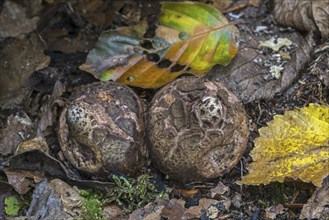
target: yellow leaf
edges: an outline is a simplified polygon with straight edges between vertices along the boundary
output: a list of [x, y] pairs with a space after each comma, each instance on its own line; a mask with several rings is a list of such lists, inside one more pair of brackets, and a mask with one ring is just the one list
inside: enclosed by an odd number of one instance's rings
[[315, 186], [320, 186], [323, 180], [329, 173], [329, 106], [310, 104], [310, 106], [296, 110], [288, 111], [283, 115], [274, 116], [273, 120], [269, 122], [267, 127], [264, 127], [259, 130], [260, 136], [255, 139], [255, 146], [251, 153], [254, 162], [250, 164], [249, 172], [238, 184], [256, 185], [265, 184], [276, 181], [283, 182], [285, 178], [299, 179], [305, 182], [312, 182]]

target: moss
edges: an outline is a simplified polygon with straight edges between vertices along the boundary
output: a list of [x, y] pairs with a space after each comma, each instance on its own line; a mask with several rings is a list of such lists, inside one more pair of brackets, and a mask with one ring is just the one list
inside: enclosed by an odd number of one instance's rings
[[102, 207], [104, 204], [104, 202], [102, 200], [103, 197], [101, 193], [97, 191], [94, 191], [80, 190], [80, 195], [84, 197], [84, 198], [82, 202], [82, 213], [79, 219], [83, 219], [87, 220], [91, 219], [95, 220], [99, 220], [106, 219], [102, 209]]
[[103, 211], [102, 207], [107, 204], [115, 204], [119, 206], [126, 215], [136, 209], [144, 207], [147, 204], [154, 201], [157, 197], [163, 197], [167, 194], [158, 190], [157, 190], [156, 186], [150, 182], [151, 177], [147, 175], [142, 175], [136, 178], [136, 179], [113, 175], [112, 178], [115, 184], [115, 186], [106, 193], [94, 190], [80, 190], [80, 194], [85, 198], [82, 203], [83, 211], [80, 219], [97, 219], [95, 220], [107, 219]]
[[115, 174], [112, 178], [116, 185], [116, 187], [110, 189], [108, 193], [106, 194], [105, 199], [106, 203], [114, 203], [122, 209], [124, 213], [129, 213], [136, 209], [140, 208], [144, 206], [148, 203], [154, 201], [157, 197], [161, 197], [162, 193], [158, 191], [155, 185], [150, 182], [151, 177], [147, 175], [142, 175], [135, 179], [129, 178], [129, 179], [122, 176], [115, 176]]

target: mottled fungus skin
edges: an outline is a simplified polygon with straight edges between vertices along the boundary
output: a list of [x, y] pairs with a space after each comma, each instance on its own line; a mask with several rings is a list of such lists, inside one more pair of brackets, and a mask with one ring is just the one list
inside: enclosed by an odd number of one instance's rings
[[67, 160], [79, 170], [89, 174], [98, 175], [107, 174], [113, 171], [118, 171], [129, 175], [133, 175], [139, 171], [145, 162], [146, 150], [144, 143], [144, 130], [143, 107], [139, 98], [129, 87], [113, 82], [98, 82], [89, 85], [78, 87], [72, 94], [66, 108], [61, 112], [58, 134], [61, 149]]
[[219, 83], [210, 81], [204, 78], [190, 77], [183, 77], [167, 85], [157, 92], [153, 98], [147, 117], [146, 136], [152, 162], [160, 171], [169, 176], [169, 178], [182, 182], [203, 181], [209, 179], [219, 177], [230, 171], [237, 163], [241, 157], [247, 145], [248, 135], [248, 120], [242, 103], [223, 85]]

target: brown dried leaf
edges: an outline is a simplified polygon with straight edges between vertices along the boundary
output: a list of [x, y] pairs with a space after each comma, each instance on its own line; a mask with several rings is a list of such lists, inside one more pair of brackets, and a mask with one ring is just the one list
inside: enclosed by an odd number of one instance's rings
[[0, 64], [0, 108], [4, 109], [9, 107], [20, 102], [28, 91], [28, 88], [22, 88], [22, 85], [24, 85], [34, 71], [39, 70], [47, 66], [50, 62], [50, 57], [44, 55], [44, 45], [40, 39], [36, 34], [31, 34], [30, 36], [23, 39], [17, 39], [11, 43], [6, 45], [0, 52], [1, 61]]
[[282, 204], [277, 204], [279, 205], [272, 205], [272, 206], [265, 209], [266, 214], [265, 212], [266, 219], [277, 219], [277, 215], [284, 214], [286, 210]]
[[88, 35], [84, 33], [78, 33], [78, 35], [73, 38], [70, 35], [69, 31], [64, 29], [52, 29], [50, 30], [49, 30], [44, 38], [45, 38], [49, 50], [60, 51], [64, 53], [74, 53], [79, 51], [80, 52], [88, 52], [92, 47], [96, 41], [95, 36], [91, 35]]
[[59, 179], [55, 179], [49, 182], [46, 179], [38, 184], [37, 185], [35, 191], [34, 189], [32, 200], [29, 208], [27, 214], [28, 219], [72, 219], [72, 217], [75, 217], [81, 213], [81, 206], [82, 198], [79, 194], [79, 191], [66, 183]]
[[294, 27], [300, 30], [313, 31], [319, 31], [324, 39], [325, 38], [329, 37], [329, 5], [327, 0], [275, 0], [274, 16], [279, 23], [287, 26]]
[[122, 219], [124, 214], [123, 213], [122, 209], [118, 206], [113, 204], [108, 204], [110, 205], [106, 205], [103, 207], [103, 211], [107, 218], [108, 219], [114, 220], [118, 220]]
[[152, 203], [148, 203], [144, 208], [135, 210], [129, 215], [129, 220], [161, 220], [161, 213], [165, 206], [163, 205], [156, 205]]
[[326, 41], [326, 42], [322, 44], [317, 46], [314, 51], [314, 56], [309, 66], [308, 72], [311, 72], [312, 74], [317, 75], [319, 79], [321, 79], [326, 86], [329, 86], [329, 40]]
[[36, 149], [37, 150], [33, 150], [25, 152], [21, 154], [16, 155], [10, 158], [9, 163], [9, 168], [16, 169], [22, 169], [36, 171], [41, 171], [46, 173], [54, 177], [58, 177], [60, 178], [67, 179], [67, 173], [63, 165], [57, 160], [46, 153], [40, 150]]
[[48, 153], [49, 149], [47, 144], [43, 137], [38, 136], [38, 137], [25, 141], [18, 145], [18, 146], [15, 152], [15, 155], [19, 154], [36, 149], [38, 149], [44, 152]]
[[[105, 6], [107, 6], [106, 1], [82, 1], [77, 4], [76, 9], [82, 17], [86, 19], [90, 24], [97, 26], [102, 26], [107, 23], [109, 26], [110, 23], [105, 22], [107, 21], [106, 16], [107, 13], [103, 13], [107, 11], [103, 10], [108, 7]], [[108, 13], [109, 14], [115, 13], [112, 10], [112, 13]], [[111, 20], [108, 22], [112, 22]]]
[[185, 201], [181, 199], [172, 199], [170, 200], [159, 200], [158, 205], [164, 205], [164, 208], [162, 209], [161, 216], [169, 220], [183, 219], [183, 217], [185, 209], [184, 204], [185, 206]]
[[220, 202], [218, 200], [203, 198], [199, 200], [199, 205], [197, 206], [193, 206], [187, 209], [186, 210], [184, 213], [184, 218], [182, 219], [195, 219], [195, 218], [199, 219], [205, 210], [208, 216], [212, 219], [213, 219], [217, 218], [219, 209], [213, 209], [214, 206]]
[[38, 149], [33, 150], [29, 151], [13, 156], [9, 160], [9, 168], [36, 171], [41, 171], [54, 178], [59, 178], [63, 179], [68, 180], [73, 184], [80, 187], [85, 188], [94, 188], [102, 190], [106, 190], [113, 187], [115, 184], [112, 182], [102, 182], [94, 180], [81, 180], [81, 178], [77, 172], [70, 167], [64, 166], [61, 162], [48, 154]]
[[250, 6], [257, 7], [259, 7], [261, 5], [262, 1], [263, 0], [249, 0], [248, 2]]
[[300, 219], [306, 219], [304, 218], [311, 219], [329, 219], [329, 177], [327, 177], [323, 182], [322, 186], [318, 187], [306, 204], [305, 203], [301, 212]]
[[20, 35], [21, 34], [28, 33], [36, 29], [37, 27], [37, 23], [39, 19], [38, 17], [28, 18], [26, 16], [26, 9], [19, 5], [9, 0], [4, 3], [2, 11], [1, 9], [0, 20], [0, 38], [11, 37], [15, 37]]
[[216, 187], [212, 188], [210, 191], [210, 197], [214, 199], [220, 199], [224, 196], [222, 195], [229, 195], [230, 193], [230, 188], [225, 185], [221, 182], [219, 182]]
[[218, 204], [222, 204], [224, 209], [227, 210], [229, 209], [231, 202], [229, 201], [220, 201], [213, 199], [203, 198], [199, 200], [199, 204], [197, 206], [193, 206], [185, 209], [185, 201], [181, 199], [160, 199], [160, 198], [155, 201], [156, 204], [152, 203], [147, 204], [144, 208], [133, 211], [129, 216], [129, 220], [159, 220], [164, 218], [169, 220], [184, 219], [200, 219], [204, 214], [208, 217], [215, 220], [218, 216], [221, 220], [221, 211], [217, 206]]
[[[261, 99], [270, 99], [288, 87], [292, 82], [298, 78], [299, 72], [309, 60], [314, 47], [314, 41], [313, 36], [311, 33], [303, 39], [301, 35], [296, 32], [292, 33], [283, 33], [275, 32], [279, 37], [293, 39], [297, 45], [298, 43], [297, 50], [290, 54], [291, 58], [285, 65], [280, 77], [278, 79], [271, 77], [270, 68], [264, 67], [264, 63], [268, 61], [269, 57], [262, 54], [258, 51], [259, 42], [264, 40], [264, 38], [253, 35], [251, 30], [249, 33], [243, 32], [241, 37], [243, 42], [237, 56], [228, 67], [216, 66], [209, 72], [207, 77], [211, 80], [219, 81], [227, 87], [241, 100], [246, 103]], [[242, 27], [249, 29], [246, 25]], [[257, 62], [261, 60], [262, 64]]]
[[4, 171], [8, 179], [8, 181], [14, 188], [17, 193], [21, 194], [21, 195], [26, 193], [33, 187], [35, 187], [35, 184], [41, 181], [44, 177], [43, 173], [36, 171], [18, 170], [8, 169], [4, 169]]
[[16, 116], [12, 115], [9, 116], [7, 120], [7, 126], [3, 131], [1, 140], [3, 144], [3, 146], [1, 149], [1, 155], [6, 156], [14, 153], [19, 145], [20, 144], [24, 141], [29, 138], [31, 138], [35, 135], [33, 131], [33, 127], [34, 127], [31, 120], [28, 116], [28, 115], [24, 113], [21, 113], [17, 115]]

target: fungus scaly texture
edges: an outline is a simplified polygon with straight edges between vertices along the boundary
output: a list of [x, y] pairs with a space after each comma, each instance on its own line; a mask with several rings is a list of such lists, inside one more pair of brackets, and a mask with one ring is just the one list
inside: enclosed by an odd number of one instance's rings
[[158, 91], [152, 101], [147, 120], [147, 139], [150, 149], [150, 155], [153, 163], [159, 170], [173, 179], [183, 182], [200, 181], [221, 176], [229, 171], [236, 165], [243, 153], [247, 145], [248, 135], [247, 117], [243, 106], [239, 100], [220, 83], [212, 82], [204, 78], [190, 77], [185, 77], [177, 80]]

